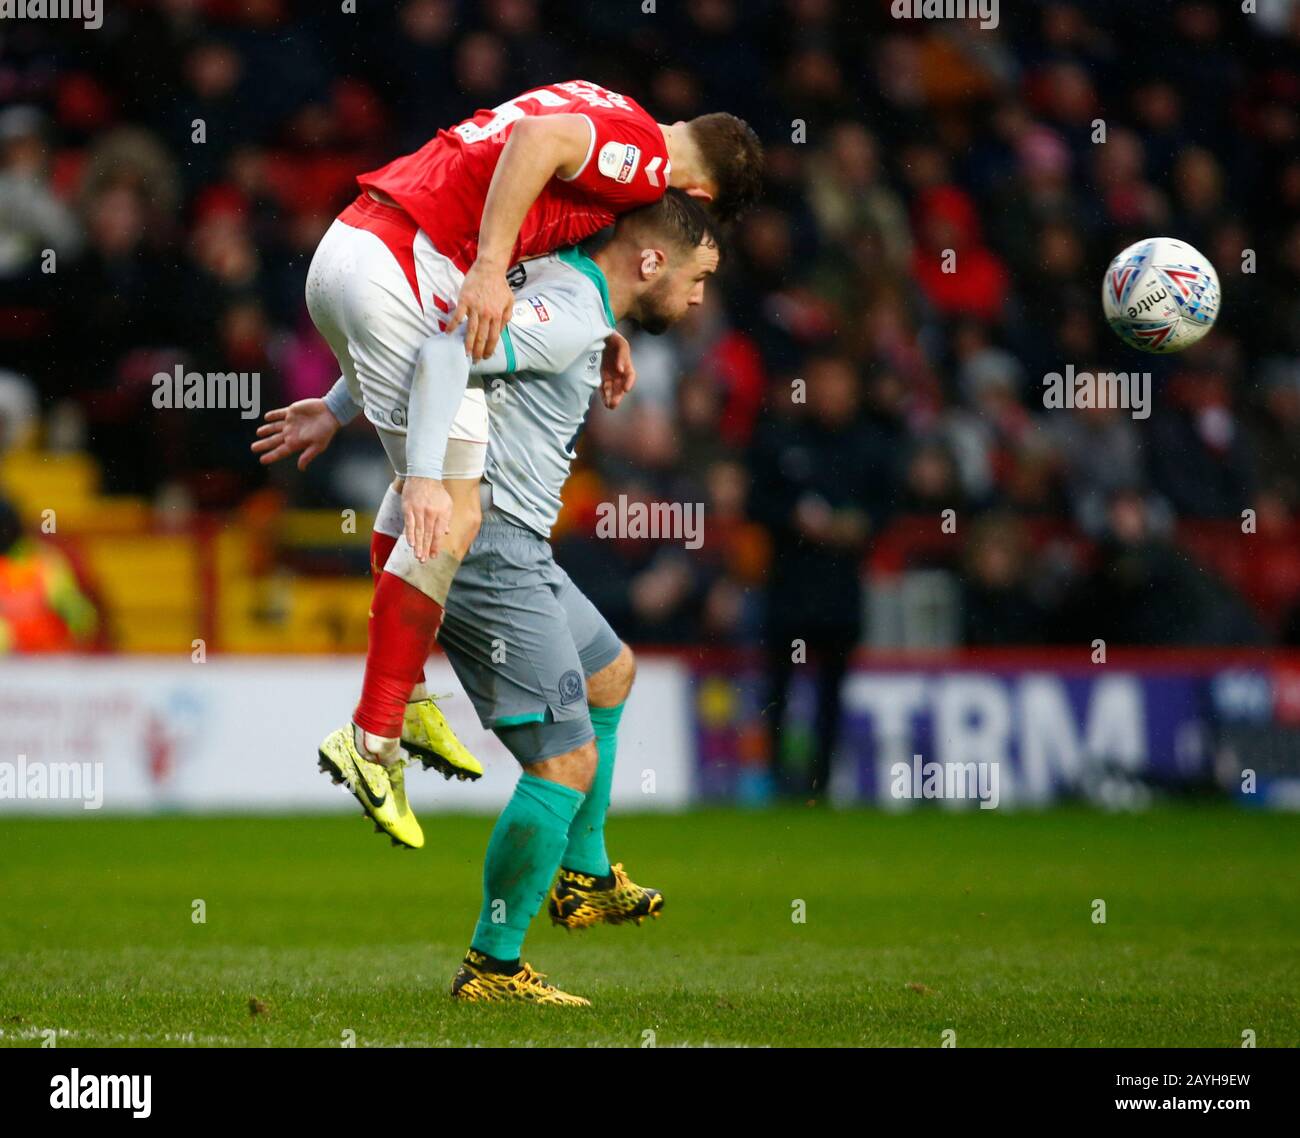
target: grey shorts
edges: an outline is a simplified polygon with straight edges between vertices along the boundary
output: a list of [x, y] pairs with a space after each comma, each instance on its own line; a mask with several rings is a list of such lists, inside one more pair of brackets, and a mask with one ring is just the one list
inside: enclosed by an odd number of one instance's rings
[[534, 762], [573, 750], [594, 737], [588, 710], [585, 679], [615, 661], [622, 644], [606, 620], [554, 561], [548, 541], [489, 509], [473, 545], [456, 574], [448, 594], [439, 641], [485, 727], [495, 731], [523, 763]]

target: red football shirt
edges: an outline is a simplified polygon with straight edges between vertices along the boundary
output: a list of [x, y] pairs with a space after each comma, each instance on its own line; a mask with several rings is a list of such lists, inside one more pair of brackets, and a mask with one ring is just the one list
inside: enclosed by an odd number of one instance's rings
[[515, 123], [527, 116], [580, 113], [591, 125], [591, 140], [583, 165], [571, 179], [552, 178], [525, 217], [510, 260], [543, 254], [580, 241], [613, 222], [618, 214], [659, 199], [668, 184], [670, 168], [664, 136], [653, 117], [631, 99], [582, 79], [537, 88], [441, 132], [420, 149], [356, 179], [363, 188], [383, 191], [411, 216], [441, 253], [466, 272], [477, 255], [478, 234], [488, 189], [502, 150]]

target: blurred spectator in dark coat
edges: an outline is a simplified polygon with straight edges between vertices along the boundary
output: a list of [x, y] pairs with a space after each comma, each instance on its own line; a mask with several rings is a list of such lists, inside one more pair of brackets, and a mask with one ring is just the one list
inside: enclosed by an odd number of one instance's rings
[[1227, 362], [1219, 348], [1208, 344], [1192, 349], [1191, 364], [1174, 376], [1158, 403], [1149, 426], [1149, 471], [1153, 487], [1168, 499], [1177, 515], [1195, 518], [1236, 518], [1250, 503], [1256, 488], [1253, 456], [1244, 428], [1233, 404]]
[[940, 516], [945, 509], [962, 512], [968, 503], [959, 477], [957, 464], [949, 447], [941, 439], [931, 437], [918, 440], [906, 460], [901, 491], [901, 511], [910, 514]]
[[1265, 363], [1261, 376], [1261, 391], [1255, 406], [1248, 415], [1253, 443], [1253, 455], [1258, 468], [1260, 483], [1280, 496], [1292, 516], [1300, 509], [1300, 359], [1277, 358]]
[[1065, 488], [1075, 521], [1090, 536], [1100, 535], [1106, 529], [1108, 504], [1116, 490], [1140, 483], [1143, 472], [1141, 438], [1137, 425], [1127, 411], [1113, 408], [1060, 410], [1048, 416], [1048, 427], [1063, 463]]
[[0, 283], [30, 274], [37, 266], [45, 249], [53, 249], [59, 257], [73, 258], [81, 247], [81, 232], [73, 211], [53, 193], [49, 180], [50, 154], [45, 140], [43, 116], [33, 107], [15, 106], [0, 113]]
[[[826, 795], [839, 728], [841, 683], [851, 653], [861, 636], [862, 562], [869, 538], [882, 521], [892, 496], [893, 449], [884, 435], [861, 418], [859, 379], [850, 361], [836, 355], [822, 355], [805, 364], [807, 402], [795, 416], [765, 419], [756, 432], [751, 464], [754, 474], [751, 515], [770, 531], [774, 554], [768, 585], [766, 635], [771, 691], [767, 704], [778, 788], [785, 793]], [[818, 667], [816, 747], [810, 776], [802, 786], [784, 769], [781, 731], [795, 662], [802, 658]]]
[[1209, 248], [1215, 229], [1228, 218], [1225, 190], [1225, 177], [1222, 166], [1206, 148], [1189, 146], [1178, 154], [1174, 168], [1174, 231], [1183, 239], [1203, 251]]
[[[576, 584], [602, 612], [622, 638], [647, 644], [680, 644], [698, 640], [704, 627], [710, 594], [719, 572], [698, 550], [686, 548], [682, 540], [624, 536], [594, 539], [590, 531], [570, 534], [555, 542], [556, 559]], [[627, 483], [601, 505], [614, 505], [625, 496], [627, 509], [666, 500], [642, 483]], [[707, 510], [702, 519], [705, 544], [709, 539]]]
[[961, 580], [963, 643], [967, 645], [1010, 645], [1039, 643], [1044, 641], [1047, 628], [1044, 610], [1035, 602], [1028, 580], [1029, 560], [1027, 540], [1022, 525], [1013, 515], [985, 515], [974, 523], [966, 549]]
[[6, 365], [33, 375], [47, 366], [49, 353], [41, 340], [55, 331], [59, 294], [53, 287], [59, 271], [69, 271], [82, 245], [82, 233], [74, 212], [53, 191], [50, 181], [50, 151], [46, 141], [44, 116], [33, 107], [13, 106], [0, 113], [0, 353]]
[[1030, 273], [1036, 266], [1035, 235], [1046, 225], [1053, 223], [1079, 223], [1078, 182], [1072, 177], [1072, 157], [1069, 149], [1055, 132], [1024, 117], [1022, 109], [1016, 108], [1002, 113], [1014, 135], [1010, 141], [1015, 153], [1015, 177], [999, 190], [994, 200], [996, 209], [989, 221], [998, 246], [1007, 253], [1012, 269], [1018, 274]]
[[1173, 544], [1167, 532], [1160, 532], [1144, 494], [1134, 487], [1116, 492], [1110, 503], [1107, 532], [1099, 544], [1096, 564], [1068, 595], [1062, 608], [1060, 630], [1063, 641], [1086, 644], [1099, 637], [1109, 644], [1156, 646], [1165, 645], [1214, 645], [1258, 643], [1262, 638], [1260, 629], [1244, 603], [1214, 575]]

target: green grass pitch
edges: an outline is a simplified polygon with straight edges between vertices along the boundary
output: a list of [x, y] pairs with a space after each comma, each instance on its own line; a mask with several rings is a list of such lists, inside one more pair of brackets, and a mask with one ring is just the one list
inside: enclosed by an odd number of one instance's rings
[[[1262, 1048], [1300, 1045], [1300, 819], [1206, 806], [1166, 807], [1138, 816], [1105, 816], [1073, 809], [1034, 814], [824, 812], [800, 809], [612, 818], [611, 849], [637, 879], [664, 889], [667, 909], [660, 922], [568, 934], [538, 917], [524, 957], [562, 986], [592, 998], [592, 1009], [454, 1005], [446, 992], [478, 912], [480, 860], [493, 820], [483, 817], [425, 817], [428, 844], [420, 853], [394, 850], [358, 817], [3, 820], [0, 832], [0, 1045], [38, 1046], [52, 1029], [60, 1046], [201, 1045], [339, 1046], [353, 1032], [356, 1045], [842, 1045], [939, 1046], [950, 1028], [958, 1046], [1239, 1046], [1249, 1030]], [[1094, 922], [1094, 900], [1105, 901], [1105, 924]], [[206, 905], [206, 923], [192, 920], [195, 900]]]

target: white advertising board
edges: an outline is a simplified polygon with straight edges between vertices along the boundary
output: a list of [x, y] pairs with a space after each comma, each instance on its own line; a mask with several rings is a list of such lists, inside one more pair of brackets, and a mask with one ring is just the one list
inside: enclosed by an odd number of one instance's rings
[[[348, 719], [357, 699], [362, 672], [361, 660], [312, 657], [226, 657], [196, 663], [152, 657], [13, 657], [0, 661], [0, 814], [20, 812], [297, 811], [359, 810], [351, 796], [317, 769], [316, 743]], [[636, 684], [622, 719], [612, 799], [617, 810], [677, 810], [690, 802], [692, 789], [687, 672], [671, 659], [640, 659]], [[419, 811], [496, 811], [508, 797], [520, 768], [497, 739], [482, 728], [445, 659], [433, 658], [427, 667], [430, 691], [458, 693], [441, 705], [459, 736], [484, 764], [486, 775], [475, 783], [450, 782], [415, 765], [408, 775], [408, 792]]]

